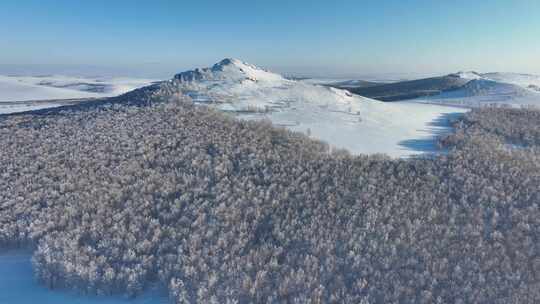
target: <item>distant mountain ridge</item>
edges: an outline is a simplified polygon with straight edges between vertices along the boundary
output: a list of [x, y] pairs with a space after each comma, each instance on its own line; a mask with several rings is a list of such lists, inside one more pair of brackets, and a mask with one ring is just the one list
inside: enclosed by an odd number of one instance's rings
[[393, 83], [345, 88], [341, 87], [359, 95], [383, 101], [396, 101], [414, 99], [425, 99], [431, 102], [439, 102], [456, 105], [474, 105], [490, 103], [497, 103], [523, 105], [540, 105], [540, 76], [527, 74], [505, 73], [480, 73], [472, 71], [464, 71], [443, 76], [397, 82]]
[[436, 77], [385, 84], [363, 87], [354, 88], [348, 89], [353, 93], [363, 96], [383, 101], [393, 101], [411, 99], [426, 96], [435, 95], [445, 91], [455, 90], [461, 87], [467, 83], [470, 79], [463, 78], [456, 74], [451, 74], [449, 75], [440, 77]]

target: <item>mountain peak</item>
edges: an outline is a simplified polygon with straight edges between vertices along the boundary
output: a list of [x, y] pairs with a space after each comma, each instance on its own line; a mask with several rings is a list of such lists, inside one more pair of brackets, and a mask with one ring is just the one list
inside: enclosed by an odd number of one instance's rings
[[233, 58], [225, 58], [215, 65], [223, 66], [228, 65], [240, 65], [244, 63], [241, 60]]
[[452, 74], [450, 75], [457, 77], [465, 79], [469, 79], [472, 80], [477, 79], [481, 79], [482, 77], [483, 76], [479, 73], [474, 71], [459, 71], [458, 73]]
[[222, 71], [226, 68], [233, 68], [242, 69], [246, 67], [254, 68], [255, 69], [259, 69], [259, 68], [253, 65], [244, 62], [238, 59], [232, 58], [226, 58], [213, 65], [211, 69], [214, 71]]
[[175, 79], [183, 82], [222, 80], [235, 81], [244, 81], [246, 80], [266, 82], [271, 81], [284, 81], [284, 79], [281, 75], [270, 72], [266, 70], [234, 58], [226, 58], [208, 68], [200, 68], [193, 70], [180, 73], [174, 76]]

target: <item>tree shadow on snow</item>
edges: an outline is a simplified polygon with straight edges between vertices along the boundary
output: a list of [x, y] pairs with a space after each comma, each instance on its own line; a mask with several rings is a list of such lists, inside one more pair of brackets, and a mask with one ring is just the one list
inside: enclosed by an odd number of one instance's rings
[[437, 144], [437, 139], [453, 132], [453, 128], [451, 126], [453, 121], [455, 121], [465, 113], [454, 112], [456, 113], [446, 113], [441, 115], [432, 121], [428, 124], [428, 128], [423, 130], [428, 132], [432, 136], [419, 139], [410, 139], [401, 141], [397, 144], [405, 150], [411, 151], [418, 152], [418, 154], [433, 153], [443, 153], [447, 151], [440, 148]]

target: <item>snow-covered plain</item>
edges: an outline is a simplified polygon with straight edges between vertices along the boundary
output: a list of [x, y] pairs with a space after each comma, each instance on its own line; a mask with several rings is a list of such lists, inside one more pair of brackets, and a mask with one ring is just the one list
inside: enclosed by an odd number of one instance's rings
[[134, 299], [127, 299], [121, 296], [87, 296], [64, 290], [51, 290], [41, 285], [34, 280], [31, 261], [31, 257], [29, 253], [15, 251], [0, 253], [0, 303], [5, 304], [33, 304], [37, 303], [44, 304], [168, 304], [169, 302], [165, 291], [152, 290]]
[[38, 102], [40, 103], [34, 102], [0, 102], [0, 114], [6, 114], [23, 112], [57, 107], [64, 105], [64, 103], [54, 102]]
[[39, 81], [37, 78], [29, 77], [20, 77], [0, 76], [0, 102], [26, 101], [33, 100], [65, 99], [72, 98], [83, 98], [98, 97], [98, 94], [94, 94], [86, 91], [63, 88], [59, 88], [43, 85], [39, 85]]
[[57, 100], [83, 98], [97, 98], [115, 96], [152, 83], [155, 80], [147, 79], [121, 78], [92, 78], [65, 76], [4, 76], [0, 75], [0, 113], [10, 113], [57, 106], [62, 104], [53, 102], [36, 104], [29, 103], [29, 101]]

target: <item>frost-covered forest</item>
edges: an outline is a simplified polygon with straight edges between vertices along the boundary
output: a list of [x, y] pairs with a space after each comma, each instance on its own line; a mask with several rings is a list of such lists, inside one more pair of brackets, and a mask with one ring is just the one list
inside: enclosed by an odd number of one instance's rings
[[29, 247], [35, 249], [33, 261], [37, 278], [51, 288], [72, 288], [87, 293], [124, 293], [135, 296], [152, 283], [167, 285], [173, 303], [539, 303], [540, 297], [540, 113], [532, 109], [476, 108], [455, 123], [456, 133], [440, 141], [450, 149], [446, 155], [405, 160], [376, 156], [352, 156], [297, 133], [275, 128], [266, 122], [237, 121], [222, 114], [184, 101], [141, 107], [116, 105], [40, 115], [21, 115], [0, 118], [0, 247]]

